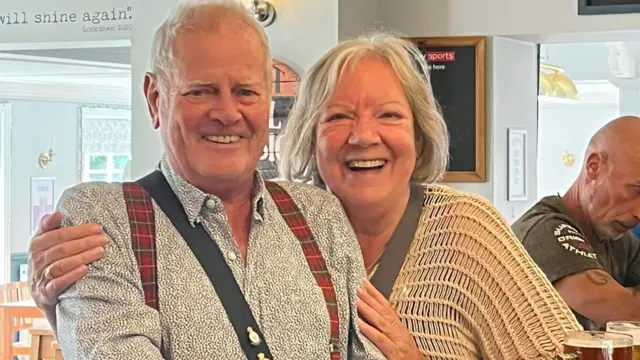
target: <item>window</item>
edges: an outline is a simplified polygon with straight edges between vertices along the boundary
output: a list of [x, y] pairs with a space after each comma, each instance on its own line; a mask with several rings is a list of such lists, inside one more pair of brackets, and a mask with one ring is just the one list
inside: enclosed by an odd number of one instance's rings
[[86, 154], [83, 163], [83, 181], [119, 182], [123, 182], [125, 166], [130, 159], [130, 154]]
[[131, 158], [131, 114], [129, 108], [99, 107], [92, 107], [86, 106], [81, 109], [81, 114], [79, 131], [80, 137], [79, 148], [78, 181], [84, 181], [121, 182], [128, 179], [124, 169]]

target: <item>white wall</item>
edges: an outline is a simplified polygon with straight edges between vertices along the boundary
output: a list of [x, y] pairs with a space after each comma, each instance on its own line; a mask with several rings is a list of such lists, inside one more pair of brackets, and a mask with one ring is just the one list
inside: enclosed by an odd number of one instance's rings
[[342, 40], [359, 36], [382, 26], [378, 20], [378, 2], [370, 0], [339, 0], [339, 40]]
[[637, 30], [640, 22], [640, 14], [596, 16], [577, 16], [577, 0], [540, 0], [536, 1], [508, 0], [378, 0], [378, 15], [385, 27], [401, 31], [411, 36], [495, 35], [499, 36], [537, 34], [543, 35], [560, 33]]
[[[11, 205], [10, 246], [11, 253], [19, 253], [26, 252], [32, 235], [30, 231], [31, 227], [30, 177], [55, 177], [55, 199], [57, 200], [65, 189], [77, 183], [77, 148], [78, 110], [81, 105], [76, 103], [29, 101], [10, 100], [12, 112], [11, 117], [12, 128], [11, 151], [11, 188], [10, 201]], [[38, 158], [41, 153], [48, 150], [54, 135], [56, 140], [54, 161], [46, 169], [41, 169], [38, 164]]]
[[6, 274], [8, 269], [7, 264], [10, 252], [10, 194], [9, 190], [10, 180], [10, 160], [11, 138], [10, 134], [11, 130], [10, 118], [11, 114], [10, 105], [0, 102], [0, 281], [4, 281], [8, 278]]
[[[491, 136], [488, 140], [488, 145], [490, 157], [491, 176], [490, 180], [493, 190], [492, 199], [495, 206], [509, 222], [515, 221], [519, 216], [537, 201], [536, 192], [536, 185], [537, 169], [536, 158], [538, 133], [537, 126], [537, 48], [534, 44], [501, 37], [494, 37], [489, 42], [490, 65], [488, 73], [490, 79], [488, 85], [488, 117], [490, 121]], [[508, 181], [507, 132], [509, 128], [526, 129], [527, 133], [526, 157], [525, 162], [528, 200], [513, 202], [508, 201], [507, 187]]]

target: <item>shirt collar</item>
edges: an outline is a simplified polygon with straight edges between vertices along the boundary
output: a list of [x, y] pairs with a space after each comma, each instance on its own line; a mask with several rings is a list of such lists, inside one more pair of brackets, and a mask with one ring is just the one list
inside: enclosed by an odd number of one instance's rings
[[[204, 192], [193, 185], [183, 178], [174, 170], [164, 156], [159, 164], [159, 168], [165, 177], [181, 203], [192, 226], [200, 222], [201, 212], [205, 209], [216, 211], [224, 211], [223, 203], [218, 197]], [[254, 181], [252, 193], [253, 218], [261, 222], [264, 218], [264, 202], [263, 198], [266, 190], [263, 179], [257, 170], [254, 174]]]

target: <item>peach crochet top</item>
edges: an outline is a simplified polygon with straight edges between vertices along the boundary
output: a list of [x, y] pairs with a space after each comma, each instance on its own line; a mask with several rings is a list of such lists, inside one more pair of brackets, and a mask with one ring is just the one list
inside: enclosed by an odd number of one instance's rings
[[565, 333], [582, 329], [571, 311], [521, 245], [505, 221], [488, 201], [479, 196], [455, 190], [442, 185], [427, 185], [425, 205], [414, 239], [390, 297], [391, 302], [423, 353], [431, 359], [476, 359], [495, 360], [528, 359], [552, 359], [557, 350], [561, 348]]

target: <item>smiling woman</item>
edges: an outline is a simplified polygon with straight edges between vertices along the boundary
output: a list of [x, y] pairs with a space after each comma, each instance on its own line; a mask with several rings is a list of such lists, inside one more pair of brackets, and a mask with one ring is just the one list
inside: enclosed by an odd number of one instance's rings
[[520, 245], [504, 220], [485, 199], [432, 183], [440, 180], [447, 166], [449, 140], [445, 123], [434, 97], [424, 57], [412, 43], [384, 34], [342, 42], [323, 57], [304, 75], [283, 139], [282, 173], [287, 179], [324, 184], [340, 201], [356, 234], [371, 282], [359, 294], [360, 329], [390, 359], [419, 359], [426, 355], [431, 359], [551, 359], [559, 348], [566, 332], [580, 328], [571, 312]]

